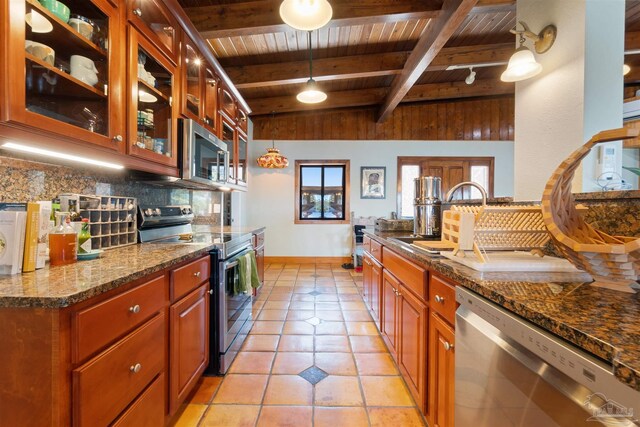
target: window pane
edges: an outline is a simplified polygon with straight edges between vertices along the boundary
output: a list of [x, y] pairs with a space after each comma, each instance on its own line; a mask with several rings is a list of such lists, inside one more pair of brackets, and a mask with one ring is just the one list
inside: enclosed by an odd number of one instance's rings
[[302, 218], [321, 218], [322, 214], [321, 193], [321, 179], [322, 167], [309, 167], [303, 166], [300, 168], [301, 180], [301, 203], [300, 210]]
[[331, 219], [344, 219], [343, 195], [344, 193], [343, 182], [344, 168], [340, 166], [341, 167], [324, 167], [324, 202], [323, 204], [324, 218]]
[[[482, 165], [472, 165], [470, 169], [471, 181], [476, 183], [483, 187], [486, 191], [489, 187], [489, 167]], [[482, 197], [480, 191], [474, 187], [470, 187], [472, 199], [481, 199]]]
[[414, 213], [414, 179], [419, 177], [420, 169], [418, 165], [403, 165], [401, 169], [401, 208], [400, 217], [413, 217]]

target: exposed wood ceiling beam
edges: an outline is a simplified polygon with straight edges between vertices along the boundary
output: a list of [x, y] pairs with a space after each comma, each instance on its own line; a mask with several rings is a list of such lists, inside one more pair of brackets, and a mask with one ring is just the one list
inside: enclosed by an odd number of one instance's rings
[[640, 32], [629, 32], [625, 33], [625, 49], [626, 51], [640, 49]]
[[[270, 114], [273, 110], [278, 113], [300, 111], [362, 106], [379, 104], [383, 100], [386, 93], [386, 88], [373, 88], [349, 91], [330, 92], [328, 100], [322, 103], [313, 105], [304, 105], [297, 101], [295, 96], [287, 96], [249, 100], [254, 115]], [[432, 101], [437, 100], [514, 94], [514, 84], [491, 79], [478, 80], [472, 85], [468, 85], [463, 81], [417, 85], [412, 88], [402, 102]]]
[[[318, 81], [363, 78], [399, 74], [411, 52], [405, 51], [363, 55], [358, 55], [316, 59], [313, 64], [314, 79]], [[227, 67], [226, 71], [236, 86], [241, 89], [305, 83], [309, 78], [308, 61], [293, 61], [293, 62]], [[458, 65], [465, 66], [473, 64], [506, 61], [514, 51], [513, 43], [470, 46], [443, 48], [429, 66], [426, 71], [441, 71], [452, 65]]]
[[[279, 7], [282, 0], [262, 0], [256, 1], [186, 8], [186, 12], [203, 37], [208, 39], [263, 34], [269, 33], [291, 31], [292, 29], [281, 20], [279, 13]], [[331, 2], [333, 9], [333, 18], [328, 25], [332, 27], [337, 27], [375, 23], [404, 21], [414, 19], [431, 18], [437, 16], [442, 4], [442, 0], [395, 0], [391, 2], [382, 2], [378, 0], [334, 0]]]
[[473, 8], [470, 13], [501, 13], [506, 12], [515, 11], [516, 0], [478, 0], [477, 4]]
[[402, 72], [396, 76], [386, 97], [379, 111], [377, 121], [382, 122], [389, 116], [420, 77], [456, 30], [465, 19], [478, 0], [445, 0], [441, 11], [438, 17], [434, 19], [422, 35], [407, 61]]

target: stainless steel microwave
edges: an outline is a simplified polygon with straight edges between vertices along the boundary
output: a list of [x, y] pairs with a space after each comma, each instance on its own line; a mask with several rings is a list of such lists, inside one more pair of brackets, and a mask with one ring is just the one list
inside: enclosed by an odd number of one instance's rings
[[179, 129], [181, 140], [180, 154], [181, 176], [183, 184], [191, 183], [198, 187], [211, 188], [219, 188], [227, 185], [229, 166], [229, 155], [227, 145], [211, 132], [192, 120], [188, 119], [179, 119]]

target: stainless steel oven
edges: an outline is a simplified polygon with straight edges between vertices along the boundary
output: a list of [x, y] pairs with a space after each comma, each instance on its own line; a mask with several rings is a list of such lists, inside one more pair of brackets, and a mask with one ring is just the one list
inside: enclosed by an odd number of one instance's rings
[[192, 120], [182, 118], [179, 122], [179, 129], [181, 137], [181, 176], [183, 184], [191, 184], [206, 188], [218, 188], [227, 184], [229, 169], [229, 154], [227, 145], [211, 132]]
[[611, 366], [511, 313], [474, 293], [459, 287], [456, 291], [456, 299], [461, 304], [456, 313], [455, 338], [455, 427], [558, 427], [637, 426], [640, 408], [640, 393], [614, 377]]
[[238, 259], [253, 250], [250, 240], [239, 239], [234, 246], [226, 244], [224, 248], [216, 248], [210, 252], [212, 258], [211, 291], [211, 302], [212, 312], [210, 330], [210, 363], [205, 373], [209, 375], [217, 375], [226, 373], [246, 338], [252, 319], [252, 292], [235, 294], [234, 289], [239, 277]]

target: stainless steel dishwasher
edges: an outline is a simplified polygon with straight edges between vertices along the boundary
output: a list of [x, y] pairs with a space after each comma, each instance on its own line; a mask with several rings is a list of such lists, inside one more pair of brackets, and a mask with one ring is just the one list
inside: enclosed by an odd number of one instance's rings
[[639, 426], [640, 394], [614, 377], [612, 367], [474, 293], [460, 287], [456, 291], [456, 298], [460, 305], [456, 313], [455, 336], [456, 341], [455, 360], [455, 427], [528, 427]]

